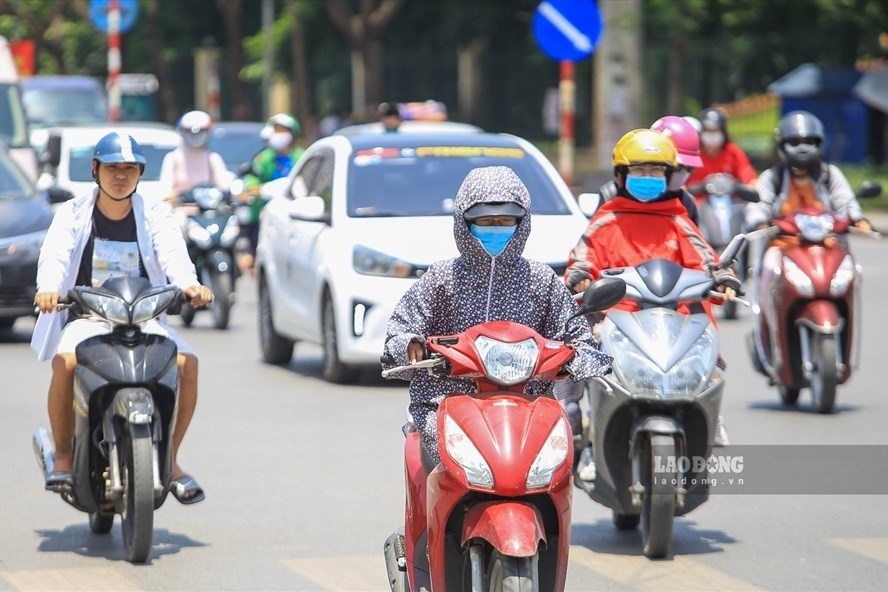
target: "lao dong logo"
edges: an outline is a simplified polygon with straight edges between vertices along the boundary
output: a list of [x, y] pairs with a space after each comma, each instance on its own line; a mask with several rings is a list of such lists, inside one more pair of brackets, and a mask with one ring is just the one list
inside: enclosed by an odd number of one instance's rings
[[698, 456], [678, 456], [670, 455], [664, 456], [654, 455], [654, 473], [680, 473], [685, 474], [689, 473], [728, 474], [737, 474], [742, 473], [744, 465], [743, 456], [719, 455], [712, 455], [708, 457]]

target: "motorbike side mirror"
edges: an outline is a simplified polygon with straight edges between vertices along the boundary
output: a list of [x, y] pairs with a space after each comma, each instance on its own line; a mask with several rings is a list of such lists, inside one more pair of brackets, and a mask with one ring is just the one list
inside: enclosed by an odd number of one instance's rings
[[738, 257], [747, 244], [747, 240], [746, 235], [741, 233], [734, 236], [720, 255], [719, 269], [726, 269], [731, 266]]
[[241, 178], [252, 172], [252, 162], [245, 162], [240, 164], [237, 170], [237, 176]]
[[735, 195], [740, 199], [746, 202], [751, 203], [755, 203], [761, 201], [757, 190], [747, 186], [738, 184], [735, 190]]
[[59, 186], [52, 186], [46, 190], [47, 200], [52, 204], [61, 204], [74, 198], [73, 193]]
[[40, 164], [53, 170], [59, 166], [61, 159], [61, 136], [53, 134], [48, 137], [46, 145], [43, 152], [40, 155]]
[[587, 217], [591, 218], [595, 213], [601, 204], [601, 199], [599, 194], [595, 193], [582, 193], [577, 197], [579, 207], [582, 213]]
[[597, 280], [590, 285], [585, 291], [582, 298], [582, 313], [600, 312], [608, 309], [620, 302], [625, 296], [627, 287], [625, 282], [621, 279], [616, 277], [605, 277]]
[[862, 182], [856, 192], [857, 198], [863, 198], [865, 199], [878, 197], [882, 192], [882, 187], [880, 183], [871, 180], [867, 180]]

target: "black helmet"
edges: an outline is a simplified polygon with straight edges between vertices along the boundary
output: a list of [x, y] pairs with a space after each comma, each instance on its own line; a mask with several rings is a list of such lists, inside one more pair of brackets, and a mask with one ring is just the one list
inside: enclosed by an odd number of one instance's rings
[[723, 112], [714, 108], [708, 108], [701, 111], [699, 118], [698, 118], [703, 129], [712, 128], [716, 128], [727, 136], [727, 118]]
[[793, 111], [783, 116], [775, 130], [778, 155], [782, 161], [791, 167], [809, 170], [820, 164], [822, 156], [822, 149], [825, 138], [824, 126], [820, 120], [810, 112], [804, 111]]

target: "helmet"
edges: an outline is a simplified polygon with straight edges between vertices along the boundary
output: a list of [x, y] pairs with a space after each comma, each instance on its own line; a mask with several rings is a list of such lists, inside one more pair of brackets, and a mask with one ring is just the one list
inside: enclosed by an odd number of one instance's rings
[[479, 218], [490, 216], [506, 216], [519, 218], [523, 218], [526, 212], [522, 206], [515, 202], [482, 202], [472, 206], [465, 211], [463, 217], [468, 221], [473, 221]]
[[625, 134], [616, 144], [613, 151], [612, 160], [614, 167], [628, 166], [645, 163], [652, 164], [661, 164], [667, 166], [667, 172], [675, 168], [677, 164], [675, 146], [670, 138], [660, 131], [648, 129], [636, 129]]
[[379, 104], [377, 111], [378, 118], [389, 117], [400, 117], [400, 113], [399, 109], [397, 105], [393, 103], [384, 103]]
[[93, 154], [93, 173], [95, 178], [97, 163], [107, 164], [118, 163], [138, 163], [140, 167], [140, 174], [144, 172], [146, 160], [139, 145], [131, 136], [117, 132], [112, 132], [101, 138], [96, 145]]
[[656, 120], [650, 129], [661, 131], [673, 141], [677, 150], [677, 160], [679, 165], [696, 168], [702, 166], [702, 161], [700, 157], [699, 138], [697, 131], [686, 119], [678, 116], [666, 116]]
[[186, 113], [182, 116], [177, 124], [177, 129], [189, 145], [195, 148], [201, 148], [206, 146], [209, 140], [209, 130], [212, 125], [212, 120], [209, 114], [198, 110], [194, 110]]
[[691, 116], [683, 116], [683, 119], [690, 123], [694, 128], [698, 134], [702, 132], [703, 128], [702, 124], [698, 118]]
[[297, 119], [292, 115], [285, 113], [277, 113], [268, 120], [267, 124], [271, 126], [279, 125], [285, 127], [290, 130], [291, 133], [294, 137], [299, 135], [300, 131], [300, 125]]
[[718, 130], [727, 136], [727, 118], [723, 112], [714, 108], [708, 108], [701, 111], [699, 118], [701, 125], [703, 129]]
[[794, 111], [784, 115], [775, 131], [777, 143], [777, 149], [780, 159], [789, 166], [802, 169], [811, 169], [820, 163], [822, 156], [822, 148], [825, 138], [824, 126], [818, 118], [809, 112], [805, 111]]

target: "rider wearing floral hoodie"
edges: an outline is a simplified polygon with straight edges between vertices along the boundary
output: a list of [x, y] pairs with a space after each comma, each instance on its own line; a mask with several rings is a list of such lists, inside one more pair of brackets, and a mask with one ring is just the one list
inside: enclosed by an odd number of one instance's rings
[[[460, 256], [432, 264], [425, 274], [409, 288], [396, 307], [389, 322], [384, 351], [387, 367], [407, 364], [420, 358], [427, 336], [456, 334], [483, 322], [498, 320], [517, 322], [533, 328], [547, 339], [563, 340], [565, 320], [580, 309], [563, 283], [548, 265], [521, 257], [531, 228], [531, 200], [528, 190], [512, 169], [502, 166], [473, 169], [459, 188], [454, 207], [454, 235]], [[438, 405], [448, 393], [476, 391], [473, 379], [436, 378], [424, 371], [402, 372], [398, 377], [411, 380], [409, 410], [430, 456], [438, 462], [436, 418]], [[571, 342], [578, 353], [567, 366], [576, 382], [607, 374], [612, 359], [599, 351], [587, 322], [581, 317], [569, 326]], [[539, 381], [528, 383], [526, 393], [552, 396], [553, 383]]]

